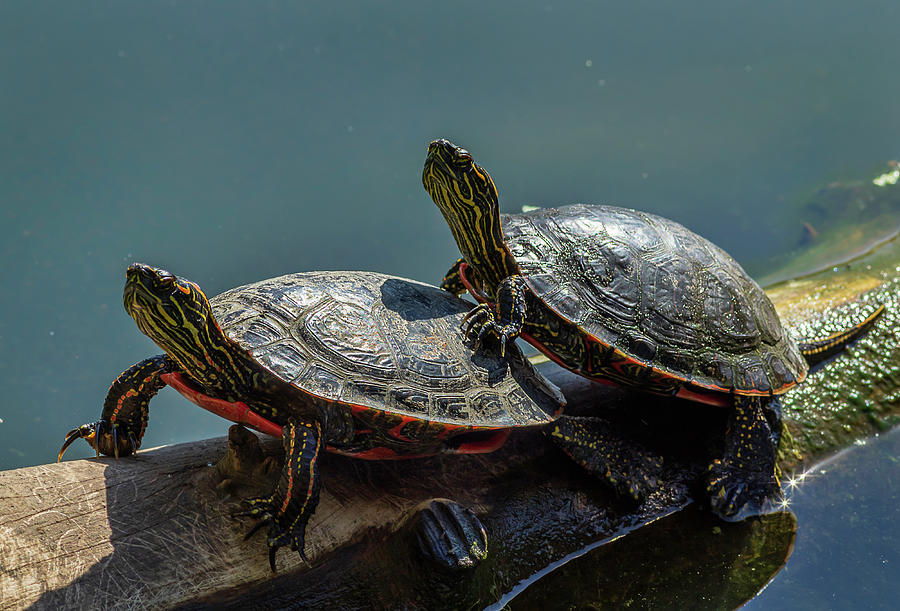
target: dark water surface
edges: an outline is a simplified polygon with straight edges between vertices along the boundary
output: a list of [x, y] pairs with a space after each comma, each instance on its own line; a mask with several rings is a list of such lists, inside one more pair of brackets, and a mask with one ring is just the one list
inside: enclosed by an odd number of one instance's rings
[[[770, 255], [791, 251], [803, 236], [804, 211], [791, 204], [829, 181], [866, 176], [900, 149], [900, 79], [896, 79], [900, 6], [892, 2], [639, 2], [624, 3], [342, 2], [73, 2], [59, 1], [0, 3], [0, 286], [0, 381], [0, 469], [51, 462], [67, 429], [98, 418], [107, 386], [122, 369], [158, 351], [120, 307], [125, 265], [136, 259], [164, 267], [198, 282], [209, 294], [278, 274], [317, 269], [370, 269], [437, 283], [457, 254], [450, 233], [420, 184], [426, 142], [443, 136], [467, 147], [495, 177], [504, 211], [585, 201], [637, 207], [677, 219], [725, 248], [760, 275]], [[144, 447], [222, 435], [226, 425], [165, 388], [154, 402]], [[71, 457], [91, 455], [86, 444], [77, 444]]]
[[554, 571], [533, 576], [508, 593], [490, 609], [518, 610], [604, 608], [717, 610], [736, 607], [753, 597], [743, 608], [750, 611], [896, 609], [900, 594], [900, 550], [897, 546], [900, 515], [900, 429], [865, 440], [801, 474], [794, 474], [785, 491], [789, 502], [783, 513], [775, 513], [737, 523], [724, 523], [694, 506], [644, 527], [619, 540], [600, 545], [594, 544], [570, 557]]
[[809, 609], [896, 609], [900, 596], [900, 458], [900, 428], [866, 441], [865, 445], [851, 448], [812, 469], [790, 494], [790, 508], [797, 517], [798, 526], [794, 552], [787, 564], [762, 593], [742, 608], [748, 611], [763, 611]]

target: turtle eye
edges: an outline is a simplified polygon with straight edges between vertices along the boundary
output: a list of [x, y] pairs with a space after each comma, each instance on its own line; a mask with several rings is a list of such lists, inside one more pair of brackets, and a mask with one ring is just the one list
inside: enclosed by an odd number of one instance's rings
[[462, 166], [466, 166], [472, 164], [472, 157], [467, 150], [461, 148], [456, 150], [456, 156], [455, 161], [457, 165]]

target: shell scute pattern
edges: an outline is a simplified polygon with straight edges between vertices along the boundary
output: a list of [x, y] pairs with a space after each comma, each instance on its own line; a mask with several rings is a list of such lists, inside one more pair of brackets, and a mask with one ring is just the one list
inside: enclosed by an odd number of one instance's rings
[[501, 223], [507, 245], [536, 296], [566, 320], [574, 323], [603, 344], [614, 346], [644, 364], [708, 388], [731, 390], [749, 395], [781, 391], [805, 374], [806, 368], [797, 348], [787, 337], [768, 297], [731, 257], [716, 246], [677, 223], [654, 215], [616, 207], [578, 204], [557, 209], [543, 209], [520, 215], [502, 215]]
[[383, 376], [394, 367], [394, 359], [391, 348], [384, 340], [377, 326], [372, 319], [372, 311], [352, 301], [342, 301], [330, 300], [322, 302], [307, 310], [306, 315], [290, 328], [295, 341], [318, 345], [346, 367], [358, 367], [372, 375]]
[[427, 417], [430, 415], [430, 398], [428, 394], [421, 390], [401, 386], [391, 388], [388, 394], [387, 404], [395, 407], [400, 411]]
[[[549, 401], [547, 390], [532, 379], [534, 373], [516, 348], [505, 360], [494, 354], [467, 350], [459, 324], [472, 305], [434, 287], [381, 274], [349, 272], [311, 272], [284, 276], [233, 289], [210, 300], [215, 317], [226, 334], [273, 374], [310, 394], [372, 410], [368, 418], [379, 418], [374, 412], [396, 413], [424, 421], [403, 426], [440, 426], [443, 422], [475, 427], [526, 426], [551, 421], [558, 405]], [[519, 386], [533, 384], [528, 394]]]
[[252, 351], [253, 355], [266, 363], [267, 368], [283, 380], [294, 382], [298, 376], [298, 372], [303, 372], [309, 362], [309, 356], [295, 346], [294, 342], [288, 341], [282, 341], [270, 346], [257, 348]]
[[653, 335], [668, 347], [686, 349], [696, 346], [703, 333], [698, 314], [700, 290], [698, 286], [698, 278], [691, 261], [672, 256], [667, 250], [655, 253], [642, 263], [641, 276], [640, 320], [644, 322], [642, 326], [653, 331]]

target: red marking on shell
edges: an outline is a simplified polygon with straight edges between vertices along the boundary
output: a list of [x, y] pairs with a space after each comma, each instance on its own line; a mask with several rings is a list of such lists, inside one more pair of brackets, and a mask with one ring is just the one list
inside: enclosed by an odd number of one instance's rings
[[468, 279], [466, 274], [468, 266], [468, 264], [464, 262], [459, 265], [459, 270], [460, 279], [470, 294], [480, 303], [487, 303], [492, 306], [486, 296], [474, 287]]
[[[231, 421], [279, 438], [283, 435], [282, 427], [253, 412], [247, 404], [242, 402], [231, 402], [209, 396], [190, 386], [182, 374], [174, 372], [161, 375], [161, 379], [193, 403], [200, 407]], [[358, 452], [348, 452], [332, 446], [326, 446], [326, 451], [365, 460], [402, 460], [429, 457], [445, 451], [441, 449], [430, 452], [410, 454], [401, 454], [392, 449], [384, 447], [377, 447]], [[510, 431], [504, 429], [487, 439], [462, 445], [450, 453], [484, 453], [496, 450], [504, 443]], [[448, 424], [440, 424], [444, 428], [437, 438], [444, 438], [454, 429], [468, 429], [468, 427]], [[355, 413], [377, 411], [367, 407], [353, 404], [345, 404]], [[418, 419], [401, 415], [405, 422], [391, 430], [398, 429], [408, 422]], [[396, 439], [409, 443], [416, 441], [397, 435]], [[372, 432], [367, 430], [361, 430], [357, 432]]]
[[387, 435], [402, 442], [414, 442], [417, 441], [402, 434], [402, 430], [408, 423], [420, 421], [422, 419], [397, 414], [401, 419], [401, 423], [387, 430]]
[[434, 453], [414, 454], [399, 454], [392, 449], [384, 447], [377, 447], [358, 452], [347, 452], [328, 446], [328, 451], [359, 459], [370, 460], [402, 460], [428, 457], [434, 455]]
[[235, 423], [243, 424], [260, 432], [277, 437], [282, 437], [282, 427], [253, 412], [247, 404], [242, 402], [231, 402], [211, 397], [191, 387], [180, 373], [174, 372], [161, 375], [162, 380], [181, 394], [190, 401], [198, 406]]
[[453, 453], [460, 454], [468, 454], [487, 453], [492, 452], [500, 448], [506, 441], [511, 431], [510, 429], [500, 429], [494, 434], [487, 438], [479, 441], [461, 444]]
[[675, 395], [676, 397], [700, 403], [722, 407], [730, 407], [733, 403], [733, 399], [728, 389], [722, 389], [718, 392], [714, 391], [710, 391], [704, 388], [698, 388], [698, 391], [693, 390], [686, 387], [681, 387]]

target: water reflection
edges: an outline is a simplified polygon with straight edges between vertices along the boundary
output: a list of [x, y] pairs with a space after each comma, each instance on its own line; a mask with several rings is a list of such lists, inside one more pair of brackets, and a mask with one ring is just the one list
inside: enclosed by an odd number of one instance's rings
[[795, 552], [787, 566], [759, 596], [748, 604], [744, 609], [766, 611], [802, 609], [894, 609], [900, 597], [898, 530], [900, 496], [900, 427], [890, 432], [868, 440], [809, 470], [803, 480], [787, 488], [792, 508], [799, 523]]
[[736, 608], [758, 593], [786, 563], [793, 546], [797, 525], [794, 515], [789, 512], [774, 513], [736, 523], [725, 523], [707, 513], [693, 507], [657, 521], [606, 545], [593, 546], [547, 575], [512, 592], [490, 609], [634, 608], [639, 609], [681, 608], [718, 610]]
[[593, 544], [522, 583], [489, 609], [582, 608], [659, 608], [732, 609], [747, 603], [744, 609], [889, 609], [900, 596], [900, 582], [896, 578], [896, 567], [900, 562], [895, 525], [900, 498], [900, 473], [895, 466], [900, 459], [900, 427], [887, 434], [872, 438], [806, 471], [785, 476], [785, 492], [791, 511], [775, 513], [735, 524], [719, 521], [694, 507], [668, 516], [610, 543]]

